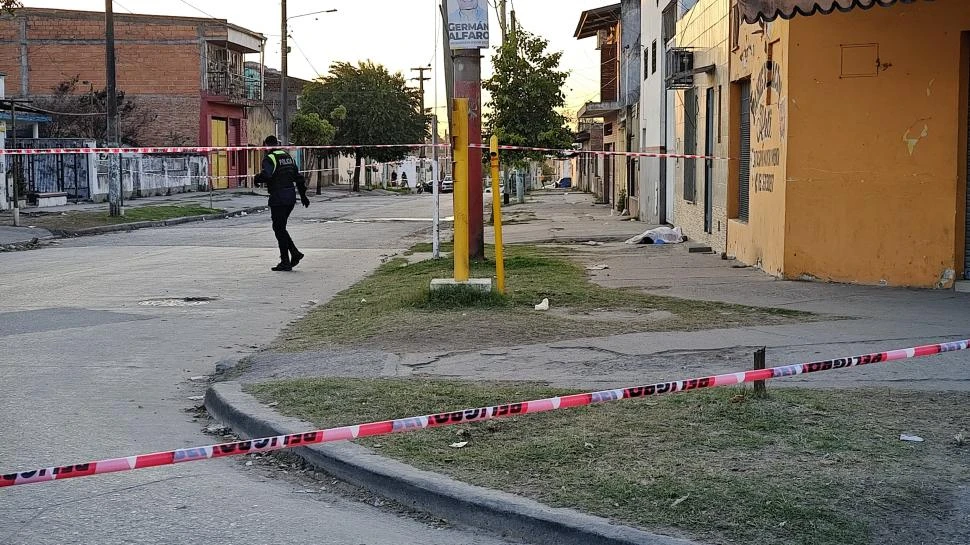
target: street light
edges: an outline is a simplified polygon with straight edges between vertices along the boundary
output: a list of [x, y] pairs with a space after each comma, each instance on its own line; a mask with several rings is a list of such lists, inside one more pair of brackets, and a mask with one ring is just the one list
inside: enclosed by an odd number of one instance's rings
[[281, 80], [280, 85], [281, 89], [280, 94], [281, 102], [280, 106], [281, 114], [281, 124], [280, 131], [281, 143], [285, 145], [289, 145], [289, 129], [288, 125], [289, 121], [288, 110], [288, 88], [287, 84], [288, 72], [288, 22], [292, 19], [313, 15], [327, 13], [334, 13], [338, 9], [331, 9], [302, 14], [290, 17], [287, 16], [287, 7], [286, 0], [281, 0], [281, 32], [282, 36], [281, 53]]

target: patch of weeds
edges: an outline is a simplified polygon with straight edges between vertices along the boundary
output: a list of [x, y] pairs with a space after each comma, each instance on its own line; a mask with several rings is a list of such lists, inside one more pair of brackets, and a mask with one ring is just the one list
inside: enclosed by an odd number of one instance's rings
[[[782, 545], [915, 544], [931, 534], [938, 543], [960, 543], [968, 526], [952, 503], [970, 479], [970, 460], [966, 449], [954, 446], [953, 435], [965, 427], [970, 394], [857, 390], [774, 389], [770, 398], [734, 401], [740, 390], [725, 388], [619, 402], [479, 423], [422, 430], [359, 441], [385, 455], [474, 484], [527, 496], [551, 505], [575, 508], [621, 522], [659, 531], [670, 530], [717, 543], [768, 543]], [[437, 381], [409, 379], [335, 379], [330, 378], [267, 383], [249, 388], [262, 402], [277, 401], [282, 412], [328, 427], [539, 399], [573, 392], [533, 383]], [[926, 443], [905, 443], [898, 440], [899, 430], [919, 430]], [[450, 446], [459, 440], [468, 444], [459, 450]]]

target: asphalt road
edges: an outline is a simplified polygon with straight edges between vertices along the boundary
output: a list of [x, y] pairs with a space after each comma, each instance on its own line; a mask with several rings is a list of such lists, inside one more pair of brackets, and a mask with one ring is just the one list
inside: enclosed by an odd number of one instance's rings
[[[214, 443], [189, 411], [200, 403], [188, 398], [201, 394], [205, 384], [190, 378], [213, 373], [216, 361], [245, 354], [273, 339], [282, 327], [305, 312], [308, 300], [324, 301], [370, 272], [385, 257], [423, 238], [413, 235], [431, 222], [407, 221], [326, 222], [332, 218], [377, 220], [430, 218], [430, 196], [340, 199], [295, 212], [290, 231], [307, 257], [295, 273], [270, 273], [278, 258], [267, 215], [70, 240], [43, 250], [0, 254], [0, 473]], [[498, 544], [504, 541], [472, 531], [435, 526], [322, 489], [296, 479], [275, 479], [263, 469], [231, 458], [139, 471], [0, 489], [0, 543], [7, 545], [76, 544], [221, 543], [420, 544]], [[183, 298], [213, 298], [204, 304], [171, 307]]]

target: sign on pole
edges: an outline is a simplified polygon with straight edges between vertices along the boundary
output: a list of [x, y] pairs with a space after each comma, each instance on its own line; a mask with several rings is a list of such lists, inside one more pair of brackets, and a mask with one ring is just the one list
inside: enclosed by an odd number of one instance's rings
[[489, 45], [489, 19], [487, 7], [487, 0], [448, 0], [448, 27], [450, 46], [451, 50], [470, 49], [487, 49]]

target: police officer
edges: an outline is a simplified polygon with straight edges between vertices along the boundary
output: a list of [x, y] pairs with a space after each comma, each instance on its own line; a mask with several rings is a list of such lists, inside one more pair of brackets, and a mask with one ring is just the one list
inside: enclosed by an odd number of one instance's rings
[[[304, 256], [296, 247], [286, 228], [288, 219], [295, 206], [297, 190], [299, 191], [300, 199], [304, 207], [309, 207], [310, 202], [306, 195], [306, 184], [304, 176], [300, 173], [294, 160], [286, 151], [279, 149], [270, 149], [262, 160], [262, 170], [255, 180], [257, 184], [266, 184], [268, 190], [273, 230], [279, 245], [281, 259], [279, 264], [271, 269], [275, 271], [290, 271], [301, 262]], [[264, 141], [264, 147], [277, 148], [280, 144], [276, 136], [270, 135]]]

